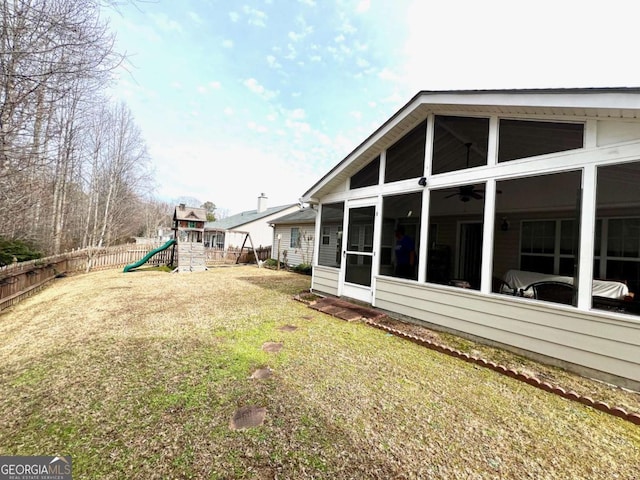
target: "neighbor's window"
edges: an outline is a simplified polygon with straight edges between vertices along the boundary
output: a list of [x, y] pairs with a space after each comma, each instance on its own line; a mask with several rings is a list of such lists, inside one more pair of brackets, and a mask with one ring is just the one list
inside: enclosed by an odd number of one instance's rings
[[425, 143], [426, 139], [426, 119], [387, 150], [385, 172], [385, 183], [388, 183], [422, 176], [424, 171]]
[[359, 188], [376, 185], [379, 183], [380, 156], [378, 156], [350, 178], [350, 189], [354, 189]]
[[[321, 230], [323, 233], [323, 240], [318, 247], [318, 264], [323, 266], [336, 267], [340, 268], [342, 261], [342, 240], [344, 212], [344, 201], [339, 203], [325, 204], [321, 205]], [[324, 239], [328, 237], [328, 244]]]
[[435, 116], [434, 141], [432, 167], [432, 174], [436, 174], [480, 166], [487, 164], [487, 155], [489, 128], [489, 119], [483, 118], [448, 116]]
[[293, 227], [292, 229], [291, 227], [290, 242], [290, 247], [293, 248], [300, 248], [300, 235], [299, 228], [297, 227]]
[[322, 227], [322, 245], [329, 245], [330, 241], [330, 228], [325, 226], [326, 227]]
[[403, 195], [387, 196], [383, 198], [382, 219], [382, 239], [380, 255], [380, 274], [417, 280], [418, 271], [418, 247], [421, 227], [422, 193], [413, 193]]
[[499, 140], [498, 161], [503, 162], [523, 158], [575, 149], [583, 148], [584, 124], [553, 122], [514, 120], [501, 119], [499, 125]]
[[190, 221], [188, 223], [188, 228], [196, 228], [196, 222]]

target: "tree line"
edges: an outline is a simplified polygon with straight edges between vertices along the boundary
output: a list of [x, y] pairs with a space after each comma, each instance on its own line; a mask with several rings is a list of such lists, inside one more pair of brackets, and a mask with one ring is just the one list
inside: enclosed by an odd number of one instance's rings
[[106, 92], [116, 69], [126, 58], [115, 50], [115, 37], [102, 17], [100, 0], [0, 0], [0, 238], [28, 243], [46, 254], [55, 254], [72, 248], [110, 245], [123, 242], [135, 235], [152, 234], [159, 224], [166, 224], [173, 208], [152, 198], [153, 180], [148, 152], [140, 130], [127, 106], [110, 100]]

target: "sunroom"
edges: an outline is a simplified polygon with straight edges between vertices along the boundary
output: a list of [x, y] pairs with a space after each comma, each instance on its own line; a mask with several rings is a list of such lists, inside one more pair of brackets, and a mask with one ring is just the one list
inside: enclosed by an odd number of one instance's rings
[[[611, 89], [579, 89], [421, 92], [304, 194], [302, 200], [318, 208], [312, 289], [317, 292], [354, 299], [435, 327], [454, 331], [626, 386], [640, 388], [640, 138], [640, 89], [619, 88]], [[413, 252], [410, 258], [401, 251], [408, 246]]]

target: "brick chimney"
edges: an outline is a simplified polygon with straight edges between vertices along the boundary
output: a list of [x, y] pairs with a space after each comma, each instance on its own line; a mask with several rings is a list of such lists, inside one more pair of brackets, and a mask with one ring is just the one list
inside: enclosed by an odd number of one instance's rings
[[260, 213], [264, 212], [267, 208], [267, 203], [268, 197], [265, 196], [265, 193], [260, 193], [262, 194], [258, 197], [258, 201], [257, 212]]

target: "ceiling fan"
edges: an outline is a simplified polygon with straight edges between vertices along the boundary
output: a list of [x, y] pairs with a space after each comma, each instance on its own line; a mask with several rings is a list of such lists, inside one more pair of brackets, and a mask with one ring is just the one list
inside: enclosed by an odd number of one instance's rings
[[459, 187], [458, 187], [456, 192], [449, 195], [444, 198], [446, 199], [458, 196], [462, 202], [467, 202], [472, 199], [481, 199], [484, 197], [480, 194], [485, 192], [484, 190], [476, 189], [474, 185], [464, 185]]
[[[482, 193], [484, 193], [484, 190], [475, 188], [475, 185], [463, 185], [458, 187], [455, 192], [445, 197], [445, 199], [451, 198], [457, 195], [462, 202], [468, 202], [472, 199], [483, 199]], [[464, 144], [467, 150], [466, 153], [466, 168], [469, 168], [470, 149], [472, 145], [471, 141]], [[496, 190], [498, 194], [503, 193], [499, 190]]]

